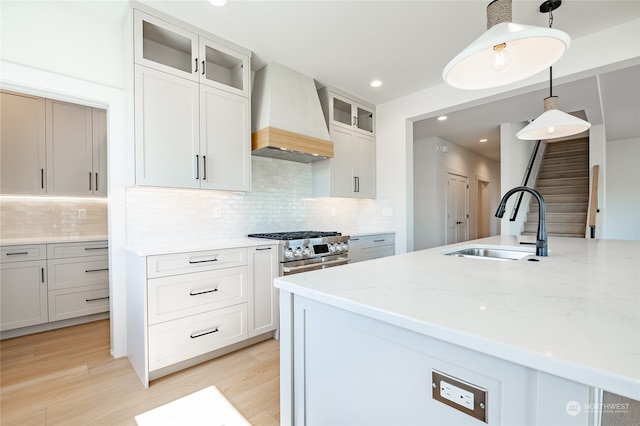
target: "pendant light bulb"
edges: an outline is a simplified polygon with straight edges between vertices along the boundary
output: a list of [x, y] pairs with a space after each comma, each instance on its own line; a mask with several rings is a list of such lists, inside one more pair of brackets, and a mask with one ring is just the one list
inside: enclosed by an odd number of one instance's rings
[[499, 72], [504, 70], [510, 65], [511, 61], [511, 56], [509, 52], [506, 48], [506, 43], [502, 43], [493, 47], [493, 52], [490, 59], [490, 66], [493, 71]]

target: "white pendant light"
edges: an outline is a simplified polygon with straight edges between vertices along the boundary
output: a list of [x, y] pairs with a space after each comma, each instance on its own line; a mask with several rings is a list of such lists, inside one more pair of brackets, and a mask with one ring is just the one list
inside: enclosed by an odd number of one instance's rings
[[[549, 28], [516, 24], [511, 22], [511, 0], [494, 0], [487, 7], [487, 31], [449, 62], [443, 72], [443, 78], [451, 86], [463, 89], [481, 89], [501, 86], [527, 78], [549, 67], [563, 55], [570, 45], [570, 38], [565, 32]], [[553, 3], [561, 3], [561, 0], [552, 0]]]
[[[575, 135], [586, 131], [591, 127], [590, 123], [579, 118], [561, 111], [558, 108], [558, 96], [553, 96], [552, 73], [552, 66], [549, 69], [549, 84], [550, 96], [544, 99], [544, 112], [523, 129], [516, 133], [517, 138], [524, 140], [542, 140], [553, 139]], [[550, 17], [549, 24], [551, 27], [553, 20], [552, 12], [562, 3], [558, 1], [548, 0], [540, 6], [540, 12], [549, 12]]]
[[516, 134], [519, 139], [526, 140], [543, 140], [559, 138], [578, 134], [588, 130], [592, 126], [589, 122], [561, 111], [557, 109], [558, 96], [551, 96], [544, 99], [544, 112], [536, 119]]

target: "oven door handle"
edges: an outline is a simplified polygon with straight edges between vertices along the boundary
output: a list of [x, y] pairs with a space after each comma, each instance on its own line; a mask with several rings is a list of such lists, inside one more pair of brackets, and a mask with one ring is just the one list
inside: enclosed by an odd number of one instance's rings
[[324, 262], [320, 262], [307, 265], [291, 267], [283, 267], [283, 274], [290, 274], [308, 271], [320, 269], [330, 266], [337, 266], [346, 264], [350, 262], [350, 258], [340, 258], [340, 259]]

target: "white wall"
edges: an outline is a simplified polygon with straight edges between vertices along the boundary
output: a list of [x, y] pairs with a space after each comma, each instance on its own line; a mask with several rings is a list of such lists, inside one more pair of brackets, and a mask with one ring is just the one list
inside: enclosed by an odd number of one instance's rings
[[[501, 189], [500, 194], [503, 195], [510, 189], [521, 185], [523, 180], [524, 174], [530, 160], [532, 152], [535, 147], [535, 141], [526, 141], [518, 139], [515, 135], [520, 130], [524, 128], [525, 124], [503, 123], [500, 130], [501, 146]], [[501, 220], [500, 225], [500, 233], [503, 235], [520, 235], [523, 221], [510, 221], [511, 214], [517, 198], [515, 193], [507, 202], [505, 214]], [[528, 206], [529, 194], [525, 194], [522, 205]], [[496, 208], [501, 200], [500, 195]], [[524, 215], [520, 215], [517, 217], [524, 217]]]
[[607, 211], [604, 237], [609, 239], [640, 240], [640, 138], [623, 140], [607, 141], [606, 148], [606, 162], [607, 176], [606, 188], [607, 198], [606, 207]]
[[[414, 172], [413, 176], [414, 230], [414, 251], [446, 244], [445, 225], [446, 183], [446, 175], [448, 170], [469, 177], [469, 239], [475, 239], [477, 234], [477, 186], [478, 180], [483, 180], [489, 182], [490, 198], [490, 205], [495, 206], [499, 200], [501, 187], [500, 182], [500, 168], [499, 163], [480, 156], [466, 149], [455, 144], [435, 137], [415, 141], [413, 145], [413, 164]], [[497, 234], [498, 222], [491, 214], [490, 225], [493, 235]], [[442, 150], [443, 146], [447, 146], [447, 153]]]
[[[452, 88], [443, 84], [377, 106], [377, 125], [378, 191], [379, 197], [392, 205], [395, 213], [396, 253], [402, 253], [414, 249], [413, 232], [413, 194], [414, 190], [413, 173], [413, 136], [412, 121], [432, 116], [459, 108], [482, 104], [494, 99], [515, 95], [529, 91], [528, 87], [545, 82], [547, 75], [543, 73], [522, 81], [501, 88], [473, 91], [465, 91]], [[555, 78], [583, 78], [590, 73], [595, 74], [596, 69], [627, 60], [640, 57], [640, 41], [638, 35], [639, 19], [615, 27], [571, 41], [572, 46], [566, 55], [554, 65]], [[501, 161], [510, 161], [507, 157]], [[398, 173], [404, 169], [406, 173]]]

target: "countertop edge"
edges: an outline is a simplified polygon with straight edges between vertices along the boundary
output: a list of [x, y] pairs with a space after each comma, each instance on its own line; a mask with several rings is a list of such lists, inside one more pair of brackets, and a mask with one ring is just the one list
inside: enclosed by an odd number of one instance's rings
[[640, 401], [640, 382], [633, 379], [550, 356], [501, 342], [487, 339], [436, 324], [417, 320], [391, 312], [382, 310], [313, 290], [280, 280], [276, 278], [274, 282], [275, 287], [287, 292], [373, 319], [377, 320], [423, 335], [447, 342], [468, 349], [532, 369], [605, 390]]

